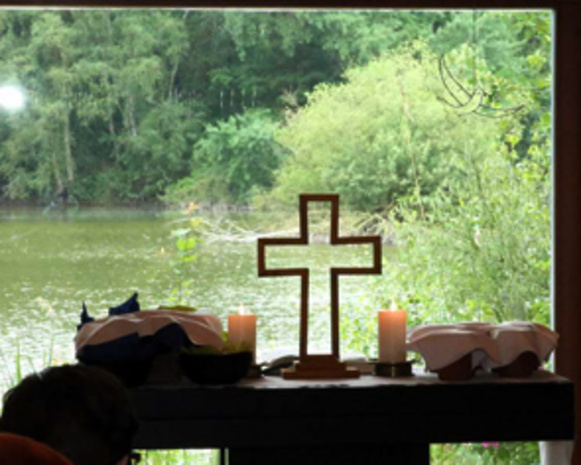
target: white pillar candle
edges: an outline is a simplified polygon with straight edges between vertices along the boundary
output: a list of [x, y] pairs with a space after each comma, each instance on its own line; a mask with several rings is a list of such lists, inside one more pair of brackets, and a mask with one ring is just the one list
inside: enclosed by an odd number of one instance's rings
[[242, 308], [238, 314], [230, 314], [228, 317], [228, 340], [230, 344], [235, 345], [244, 344], [248, 346], [253, 355], [253, 364], [256, 364], [256, 315], [248, 313]]
[[395, 304], [392, 304], [392, 308], [388, 310], [383, 310], [378, 312], [379, 335], [379, 362], [384, 363], [401, 363], [406, 361], [406, 310], [397, 310]]

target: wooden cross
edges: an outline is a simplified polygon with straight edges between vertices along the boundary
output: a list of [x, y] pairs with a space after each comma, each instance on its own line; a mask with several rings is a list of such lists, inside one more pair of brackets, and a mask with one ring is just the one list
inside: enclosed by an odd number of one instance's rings
[[[381, 260], [381, 236], [339, 237], [339, 194], [301, 194], [300, 199], [300, 234], [298, 238], [258, 238], [258, 277], [269, 277], [300, 276], [301, 280], [300, 346], [299, 362], [294, 369], [283, 372], [283, 376], [290, 379], [359, 377], [359, 371], [345, 366], [339, 359], [339, 275], [350, 275], [381, 274], [382, 269]], [[270, 246], [292, 246], [309, 244], [308, 217], [308, 202], [327, 202], [331, 204], [331, 212], [330, 245], [340, 245], [371, 244], [373, 251], [373, 267], [330, 267], [331, 285], [331, 338], [332, 354], [316, 355], [308, 355], [309, 272], [309, 268], [285, 268], [267, 269], [266, 264], [265, 247]]]

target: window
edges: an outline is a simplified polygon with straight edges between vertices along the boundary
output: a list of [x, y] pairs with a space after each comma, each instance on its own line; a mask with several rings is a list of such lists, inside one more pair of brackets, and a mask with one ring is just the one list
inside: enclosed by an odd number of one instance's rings
[[[557, 46], [556, 123], [555, 146], [557, 150], [555, 170], [556, 185], [555, 220], [555, 295], [557, 329], [563, 333], [561, 352], [569, 356], [557, 358], [557, 367], [570, 377], [575, 377], [578, 369], [577, 357], [570, 354], [578, 353], [572, 347], [574, 339], [566, 328], [579, 326], [574, 310], [578, 305], [580, 297], [576, 288], [575, 279], [579, 263], [578, 254], [572, 253], [576, 248], [578, 226], [577, 213], [576, 194], [579, 184], [576, 177], [579, 172], [576, 157], [579, 150], [579, 136], [575, 136], [579, 125], [579, 109], [574, 107], [574, 96], [578, 96], [579, 64], [574, 61], [577, 52], [571, 48], [574, 43], [573, 33], [568, 28], [574, 24], [575, 14], [579, 15], [579, 8], [565, 4], [557, 8], [557, 28], [559, 33]], [[228, 101], [230, 96], [216, 98], [216, 108], [224, 108], [227, 103], [234, 102], [235, 98]], [[65, 163], [62, 170], [65, 180], [67, 167]], [[63, 140], [66, 140], [66, 127], [63, 125]], [[238, 104], [247, 104], [242, 98]], [[251, 100], [252, 96], [245, 95], [245, 99]], [[128, 115], [129, 127], [132, 119]], [[486, 3], [477, 6], [487, 7]]]

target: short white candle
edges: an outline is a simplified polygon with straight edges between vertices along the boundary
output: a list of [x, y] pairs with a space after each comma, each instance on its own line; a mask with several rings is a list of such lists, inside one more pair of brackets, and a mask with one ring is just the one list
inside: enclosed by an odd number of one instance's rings
[[389, 310], [383, 310], [378, 312], [379, 333], [379, 362], [384, 363], [402, 363], [406, 361], [406, 310], [397, 310], [394, 302]]
[[238, 314], [230, 314], [228, 317], [228, 340], [230, 344], [235, 345], [244, 344], [248, 346], [253, 355], [253, 363], [256, 364], [256, 315], [249, 313], [243, 308], [241, 308]]

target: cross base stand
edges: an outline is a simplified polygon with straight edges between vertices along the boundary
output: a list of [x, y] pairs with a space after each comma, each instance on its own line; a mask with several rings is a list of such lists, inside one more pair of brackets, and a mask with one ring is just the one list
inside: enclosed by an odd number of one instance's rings
[[405, 362], [395, 363], [388, 363], [378, 362], [375, 364], [375, 368], [374, 372], [375, 376], [394, 378], [397, 377], [406, 377], [413, 376], [412, 367], [412, 363], [410, 360]]
[[347, 367], [346, 363], [340, 361], [332, 355], [311, 355], [304, 357], [291, 368], [282, 370], [283, 379], [295, 380], [300, 379], [334, 379], [359, 378], [361, 373], [357, 368]]

